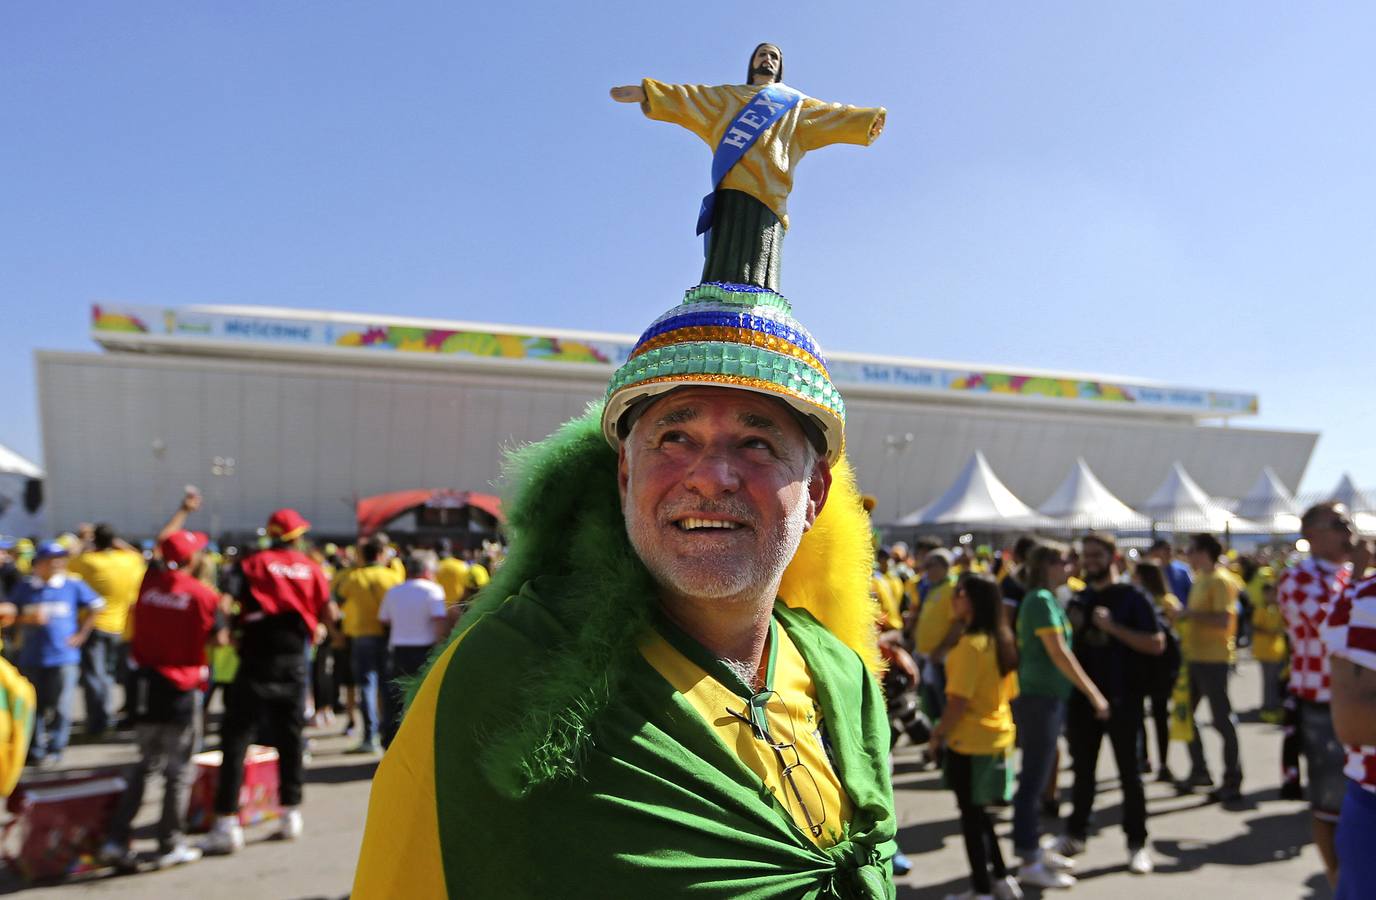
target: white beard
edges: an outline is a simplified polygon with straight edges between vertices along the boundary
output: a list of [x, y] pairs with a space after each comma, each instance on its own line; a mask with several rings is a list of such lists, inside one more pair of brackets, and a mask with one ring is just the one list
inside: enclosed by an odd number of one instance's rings
[[736, 599], [755, 600], [763, 593], [775, 591], [806, 530], [808, 493], [800, 490], [796, 502], [788, 511], [774, 534], [758, 534], [759, 552], [750, 558], [677, 555], [659, 542], [659, 523], [652, 518], [639, 516], [629, 502], [623, 502], [627, 531], [632, 545], [655, 579], [663, 588], [681, 597], [720, 600]]

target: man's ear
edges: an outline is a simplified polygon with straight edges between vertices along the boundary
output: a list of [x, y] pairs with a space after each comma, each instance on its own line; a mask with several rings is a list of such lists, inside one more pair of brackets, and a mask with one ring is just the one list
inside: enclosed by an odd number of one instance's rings
[[830, 465], [825, 458], [819, 457], [814, 467], [807, 485], [808, 495], [808, 503], [805, 530], [809, 530], [822, 510], [827, 500], [832, 479]]
[[627, 492], [629, 477], [628, 460], [624, 440], [618, 444], [618, 486], [620, 498], [624, 502]]

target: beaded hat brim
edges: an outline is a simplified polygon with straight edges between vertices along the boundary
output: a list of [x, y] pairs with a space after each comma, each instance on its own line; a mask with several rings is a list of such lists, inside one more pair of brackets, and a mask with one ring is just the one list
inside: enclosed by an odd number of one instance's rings
[[626, 363], [617, 370], [609, 385], [602, 421], [603, 434], [612, 446], [620, 445], [622, 418], [638, 404], [678, 388], [692, 386], [744, 389], [779, 399], [819, 432], [824, 443], [823, 454], [834, 465], [844, 449], [844, 402], [830, 379], [824, 355], [804, 327], [794, 319], [787, 301], [779, 294], [750, 285], [706, 283], [689, 290], [683, 303], [659, 317], [641, 337]]

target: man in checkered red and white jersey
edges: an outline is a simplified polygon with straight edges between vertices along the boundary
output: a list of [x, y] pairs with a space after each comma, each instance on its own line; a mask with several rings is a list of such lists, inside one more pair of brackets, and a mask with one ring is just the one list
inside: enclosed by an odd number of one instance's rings
[[1376, 576], [1356, 579], [1365, 575], [1372, 555], [1372, 543], [1363, 541], [1353, 555], [1355, 581], [1344, 592], [1329, 616], [1323, 635], [1331, 653], [1332, 675], [1332, 714], [1336, 733], [1345, 744], [1348, 785], [1337, 834], [1337, 847], [1340, 865], [1336, 897], [1342, 900], [1367, 895], [1376, 883], [1376, 856], [1369, 851], [1376, 846]]
[[1343, 747], [1334, 734], [1330, 706], [1330, 663], [1322, 632], [1331, 612], [1349, 582], [1351, 569], [1348, 559], [1355, 546], [1352, 526], [1345, 505], [1329, 502], [1311, 506], [1301, 518], [1301, 534], [1309, 544], [1310, 557], [1284, 572], [1277, 586], [1277, 599], [1286, 622], [1292, 653], [1290, 691], [1298, 698], [1302, 749], [1307, 761], [1313, 834], [1331, 884], [1336, 884], [1338, 860], [1335, 844], [1335, 833], [1346, 788]]

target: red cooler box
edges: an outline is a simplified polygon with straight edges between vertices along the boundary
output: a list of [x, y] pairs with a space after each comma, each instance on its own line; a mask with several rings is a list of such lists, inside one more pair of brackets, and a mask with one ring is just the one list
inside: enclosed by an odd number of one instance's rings
[[[275, 749], [252, 744], [246, 755], [243, 781], [239, 795], [239, 822], [245, 826], [257, 824], [277, 817], [280, 813], [278, 755]], [[190, 797], [187, 817], [188, 831], [201, 834], [209, 830], [215, 819], [214, 800], [222, 758], [221, 750], [213, 750], [194, 755], [192, 759], [197, 770]]]
[[114, 813], [126, 785], [125, 779], [117, 777], [97, 777], [63, 783], [59, 781], [27, 788], [23, 784], [8, 806], [16, 816], [4, 830], [4, 856], [8, 864], [28, 880], [54, 879], [95, 869], [94, 855], [106, 837]]

